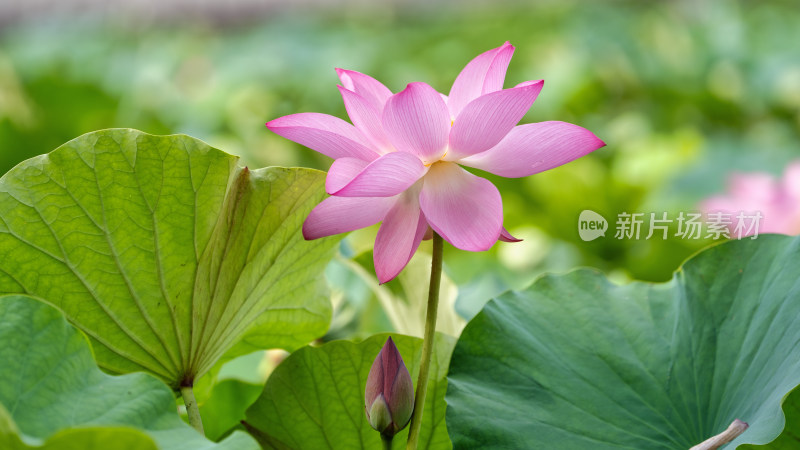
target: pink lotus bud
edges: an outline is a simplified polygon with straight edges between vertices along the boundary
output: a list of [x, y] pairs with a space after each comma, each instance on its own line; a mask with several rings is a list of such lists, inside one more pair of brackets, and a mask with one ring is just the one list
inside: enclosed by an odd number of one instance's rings
[[365, 393], [365, 409], [368, 421], [373, 428], [387, 437], [392, 437], [407, 425], [412, 415], [414, 403], [414, 393], [411, 377], [400, 354], [391, 338], [389, 338], [375, 359], [368, 375]]

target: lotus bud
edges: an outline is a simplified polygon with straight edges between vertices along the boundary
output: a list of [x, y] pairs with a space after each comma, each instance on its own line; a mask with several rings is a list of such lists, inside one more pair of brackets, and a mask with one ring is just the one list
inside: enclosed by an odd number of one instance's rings
[[367, 380], [365, 394], [365, 409], [367, 418], [371, 426], [386, 437], [390, 438], [405, 427], [409, 422], [413, 411], [414, 401], [414, 393], [411, 377], [400, 354], [391, 338], [389, 338], [377, 356], [372, 365]]

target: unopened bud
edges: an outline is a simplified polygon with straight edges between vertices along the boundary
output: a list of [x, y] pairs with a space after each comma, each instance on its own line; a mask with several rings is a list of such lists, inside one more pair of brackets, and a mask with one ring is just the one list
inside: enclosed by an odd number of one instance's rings
[[390, 337], [377, 356], [373, 363], [367, 379], [365, 394], [366, 405], [365, 409], [368, 421], [372, 427], [387, 437], [393, 436], [407, 425], [413, 412], [414, 396], [412, 380], [399, 352]]

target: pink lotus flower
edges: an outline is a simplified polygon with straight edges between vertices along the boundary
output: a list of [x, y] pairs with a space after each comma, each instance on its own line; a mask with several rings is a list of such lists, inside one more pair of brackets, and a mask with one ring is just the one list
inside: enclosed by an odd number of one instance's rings
[[562, 165], [604, 146], [604, 142], [584, 128], [564, 122], [544, 122], [516, 126], [536, 99], [543, 86], [543, 80], [523, 82], [510, 89], [503, 89], [504, 77], [515, 47], [507, 43], [483, 53], [468, 63], [455, 80], [448, 97], [423, 82], [411, 83], [396, 95], [375, 79], [359, 72], [336, 69], [342, 84], [339, 88], [352, 125], [336, 117], [317, 113], [294, 114], [270, 121], [266, 127], [278, 134], [335, 159], [326, 179], [326, 191], [332, 195], [311, 211], [302, 230], [307, 240], [355, 230], [382, 222], [376, 238], [374, 257], [377, 276], [382, 283], [391, 280], [406, 266], [430, 228], [457, 248], [470, 251], [487, 251], [497, 240], [516, 241], [503, 227], [503, 213], [500, 193], [492, 183], [465, 170], [461, 166], [473, 167], [504, 177], [524, 177]]
[[[729, 214], [732, 222], [729, 227], [731, 234], [735, 233], [734, 228], [737, 222], [736, 217], [739, 213], [752, 214], [760, 211], [762, 217], [758, 225], [758, 233], [776, 233], [792, 235], [800, 234], [800, 161], [796, 161], [786, 168], [782, 180], [767, 173], [742, 173], [734, 174], [729, 178], [727, 194], [712, 197], [701, 203], [701, 208], [706, 214], [718, 212]], [[741, 237], [754, 234], [756, 230], [754, 226], [751, 230], [745, 230]]]

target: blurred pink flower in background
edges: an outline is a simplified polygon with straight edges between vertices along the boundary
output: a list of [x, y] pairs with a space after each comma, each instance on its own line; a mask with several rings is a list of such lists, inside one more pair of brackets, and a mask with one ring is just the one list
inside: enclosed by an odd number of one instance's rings
[[510, 89], [503, 89], [504, 77], [515, 47], [507, 43], [481, 54], [467, 64], [457, 77], [447, 97], [423, 82], [410, 83], [403, 91], [395, 94], [375, 79], [359, 72], [336, 69], [342, 84], [339, 88], [352, 124], [333, 116], [316, 113], [293, 114], [270, 121], [266, 126], [273, 132], [335, 159], [326, 179], [326, 190], [331, 195], [312, 211], [303, 226], [305, 239], [314, 239], [366, 227], [381, 222], [374, 249], [375, 272], [382, 283], [392, 279], [404, 268], [431, 229], [457, 248], [470, 251], [487, 251], [497, 240], [516, 241], [503, 227], [503, 213], [500, 193], [492, 183], [463, 169], [461, 165], [480, 169], [504, 177], [523, 177], [557, 167], [606, 145], [591, 132], [573, 124], [556, 121], [517, 125], [536, 99], [543, 86], [543, 80], [523, 82]]
[[[739, 212], [749, 213], [760, 212], [762, 216], [758, 229], [758, 233], [775, 233], [791, 235], [800, 234], [800, 160], [789, 165], [785, 170], [782, 178], [778, 179], [770, 174], [761, 172], [749, 173], [737, 173], [730, 176], [727, 193], [709, 198], [701, 203], [701, 209], [707, 214], [717, 212], [730, 213], [734, 219]], [[744, 235], [753, 235], [752, 231]], [[730, 227], [732, 233], [734, 223]]]

